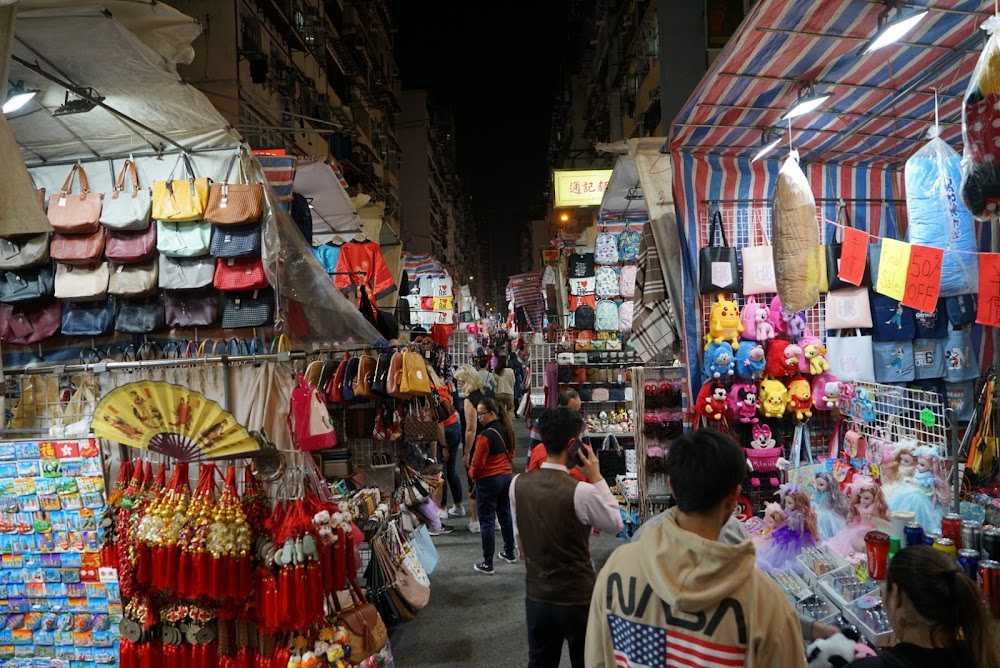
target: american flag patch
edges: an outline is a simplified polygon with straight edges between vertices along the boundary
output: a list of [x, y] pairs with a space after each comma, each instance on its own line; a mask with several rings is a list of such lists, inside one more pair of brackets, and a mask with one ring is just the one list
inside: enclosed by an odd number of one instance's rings
[[721, 645], [671, 629], [666, 629], [630, 621], [615, 615], [609, 615], [609, 623], [617, 668], [733, 668], [743, 666], [746, 652], [745, 648]]

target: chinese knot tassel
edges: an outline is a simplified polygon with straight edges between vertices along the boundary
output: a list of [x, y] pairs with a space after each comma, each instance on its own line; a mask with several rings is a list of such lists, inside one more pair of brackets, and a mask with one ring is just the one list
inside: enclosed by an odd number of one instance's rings
[[279, 647], [275, 652], [270, 663], [272, 668], [288, 668], [288, 664], [291, 657], [289, 647]]
[[182, 668], [193, 668], [192, 655], [192, 645], [183, 642], [179, 647], [178, 665]]
[[240, 647], [236, 654], [234, 662], [234, 668], [254, 668], [255, 660], [255, 653], [249, 647]]
[[215, 558], [210, 558], [210, 569], [211, 575], [209, 579], [206, 594], [209, 598], [220, 600], [225, 597], [228, 587], [226, 580], [227, 572], [225, 561], [225, 557], [220, 556]]
[[149, 546], [140, 542], [136, 548], [136, 580], [138, 584], [146, 586], [150, 585], [152, 581], [152, 574], [157, 570], [152, 562], [152, 556]]
[[169, 668], [175, 666], [179, 666], [181, 660], [180, 653], [180, 647], [175, 645], [163, 644], [161, 652], [162, 658], [162, 665]]
[[[155, 660], [153, 643], [143, 643], [138, 646], [138, 655], [137, 668], [155, 668], [154, 661]], [[155, 654], [159, 654], [157, 651]]]
[[211, 577], [210, 554], [203, 551], [195, 554], [192, 560], [194, 568], [192, 579], [191, 596], [203, 596], [208, 594], [210, 585], [209, 580]]
[[180, 563], [180, 549], [178, 545], [172, 544], [163, 549], [164, 572], [163, 583], [163, 588], [171, 591], [176, 591], [178, 584], [178, 571]]
[[190, 595], [192, 572], [192, 554], [186, 550], [181, 550], [178, 559], [176, 592], [179, 597], [187, 597]]
[[138, 668], [137, 661], [137, 649], [135, 643], [123, 638], [120, 642], [119, 651], [119, 664], [120, 668]]

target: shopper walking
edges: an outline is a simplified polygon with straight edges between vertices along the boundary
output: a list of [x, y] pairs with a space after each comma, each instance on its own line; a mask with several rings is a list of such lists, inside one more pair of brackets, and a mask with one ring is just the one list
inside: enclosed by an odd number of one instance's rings
[[[463, 517], [466, 513], [463, 503], [463, 493], [461, 480], [457, 472], [457, 464], [459, 460], [463, 437], [461, 422], [448, 389], [435, 371], [429, 370], [434, 387], [436, 416], [438, 421], [438, 444], [439, 460], [444, 464], [445, 483], [439, 487], [437, 499], [440, 519], [445, 520], [451, 517]], [[452, 493], [453, 505], [448, 509], [448, 495], [449, 487]], [[451, 527], [442, 524], [442, 532], [451, 533]]]
[[481, 379], [483, 386], [495, 394], [496, 390], [496, 378], [491, 371], [491, 360], [493, 359], [491, 350], [487, 352], [480, 360], [478, 373]]
[[508, 357], [504, 356], [497, 357], [497, 366], [493, 373], [496, 385], [496, 400], [502, 405], [509, 416], [513, 416], [515, 408], [514, 397], [514, 388], [516, 380], [514, 371], [508, 367]]
[[717, 665], [786, 668], [806, 667], [798, 615], [774, 582], [755, 568], [755, 551], [751, 540], [728, 546], [719, 541], [720, 532], [732, 515], [746, 472], [745, 453], [732, 439], [714, 430], [705, 429], [686, 434], [671, 445], [666, 464], [669, 487], [677, 505], [666, 512], [660, 525], [645, 530], [638, 540], [619, 547], [607, 561], [595, 584], [587, 630], [586, 651], [587, 668], [604, 668], [626, 664], [657, 665]]
[[[540, 418], [540, 427], [547, 458], [540, 469], [514, 477], [509, 492], [514, 520], [514, 534], [521, 558], [526, 562], [526, 614], [529, 650], [529, 668], [558, 668], [564, 641], [568, 643], [572, 668], [583, 668], [587, 620], [596, 575], [591, 558], [589, 540], [592, 526], [611, 533], [621, 532], [623, 524], [617, 501], [600, 473], [597, 456], [586, 446], [576, 448], [584, 424], [579, 412], [568, 407], [547, 410]], [[585, 479], [584, 483], [567, 474], [578, 470]], [[571, 450], [576, 459], [571, 461]]]
[[[472, 455], [477, 437], [484, 427], [477, 418], [477, 405], [484, 399], [493, 396], [492, 392], [484, 388], [482, 380], [476, 369], [470, 365], [462, 365], [455, 373], [455, 377], [458, 382], [463, 397], [460, 417], [463, 427], [463, 461], [466, 472], [470, 468]], [[474, 533], [480, 532], [480, 525], [474, 491], [474, 482], [469, 476], [469, 503], [470, 517], [469, 530]]]
[[885, 610], [898, 643], [875, 656], [861, 659], [849, 665], [856, 668], [936, 668], [946, 666], [957, 668], [1000, 668], [1000, 650], [992, 622], [982, 601], [982, 594], [977, 584], [963, 573], [953, 558], [928, 546], [912, 546], [897, 552], [890, 561], [886, 585]]
[[477, 406], [477, 417], [484, 428], [477, 438], [469, 475], [475, 485], [476, 502], [480, 520], [483, 561], [475, 564], [474, 568], [477, 572], [492, 575], [494, 571], [493, 563], [496, 539], [494, 532], [494, 525], [498, 518], [504, 545], [498, 557], [510, 563], [515, 563], [514, 538], [509, 493], [513, 471], [512, 464], [515, 452], [515, 435], [506, 411], [493, 398], [483, 398]]

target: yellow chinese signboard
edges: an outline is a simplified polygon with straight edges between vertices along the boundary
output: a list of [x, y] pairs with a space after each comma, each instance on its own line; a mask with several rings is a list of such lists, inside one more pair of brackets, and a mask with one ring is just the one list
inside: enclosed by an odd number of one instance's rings
[[611, 177], [612, 170], [553, 170], [554, 178], [555, 208], [570, 207], [599, 206]]

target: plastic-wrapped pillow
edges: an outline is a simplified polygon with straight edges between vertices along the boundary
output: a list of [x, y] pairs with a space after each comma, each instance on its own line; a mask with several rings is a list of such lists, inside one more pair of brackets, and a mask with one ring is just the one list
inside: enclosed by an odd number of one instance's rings
[[818, 302], [820, 277], [820, 245], [815, 200], [807, 178], [799, 166], [797, 153], [793, 152], [780, 169], [773, 197], [772, 222], [773, 250], [777, 291], [785, 313], [792, 313], [810, 308]]

